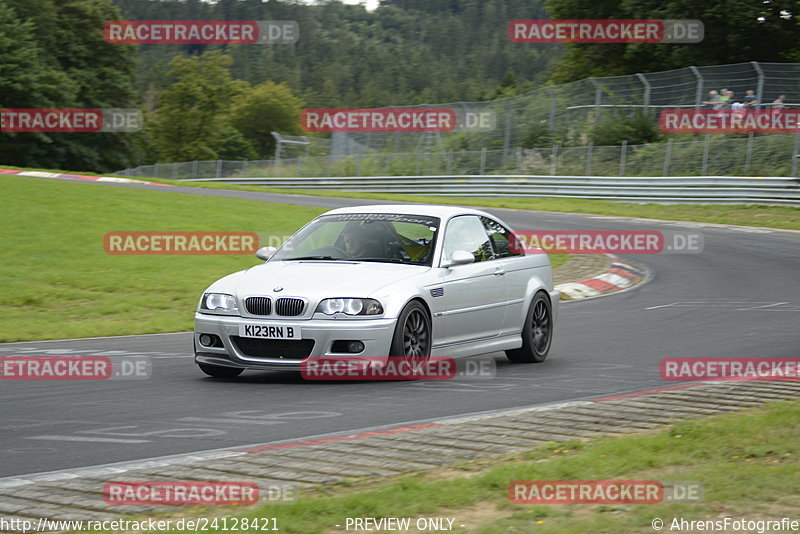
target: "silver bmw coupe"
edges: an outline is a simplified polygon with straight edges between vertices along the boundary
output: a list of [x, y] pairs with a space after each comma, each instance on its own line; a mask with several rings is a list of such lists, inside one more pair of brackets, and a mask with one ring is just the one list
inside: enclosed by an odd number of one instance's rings
[[213, 377], [232, 378], [247, 370], [299, 370], [303, 362], [326, 357], [406, 358], [425, 359], [434, 356], [462, 357], [501, 351], [514, 363], [541, 362], [549, 354], [560, 294], [554, 289], [549, 256], [532, 252], [519, 245], [508, 225], [488, 213], [463, 207], [424, 205], [377, 205], [334, 209], [307, 223], [278, 249], [266, 246], [255, 254], [265, 263], [227, 276], [212, 284], [202, 295], [195, 316], [195, 360], [203, 372]]

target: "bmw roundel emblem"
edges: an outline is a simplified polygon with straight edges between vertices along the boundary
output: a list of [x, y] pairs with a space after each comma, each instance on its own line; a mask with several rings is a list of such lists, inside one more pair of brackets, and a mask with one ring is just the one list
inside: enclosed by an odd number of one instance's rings
[[283, 290], [284, 288], [282, 286], [278, 286], [273, 289], [274, 292], [279, 292]]

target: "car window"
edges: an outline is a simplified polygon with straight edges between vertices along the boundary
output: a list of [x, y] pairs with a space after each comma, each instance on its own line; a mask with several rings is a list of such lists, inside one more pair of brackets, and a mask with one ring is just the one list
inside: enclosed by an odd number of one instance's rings
[[493, 219], [481, 216], [480, 218], [492, 244], [496, 258], [500, 258], [521, 255], [519, 246], [508, 246], [516, 239], [512, 232]]
[[273, 257], [273, 261], [309, 260], [318, 259], [328, 261], [349, 260], [430, 265], [439, 224], [439, 218], [418, 215], [396, 214], [345, 213], [324, 215], [308, 224], [290, 238]]
[[494, 253], [488, 236], [480, 219], [476, 216], [460, 216], [454, 218], [448, 223], [444, 243], [444, 257], [449, 259], [452, 253], [457, 250], [464, 250], [472, 253], [475, 257], [475, 262], [487, 261], [494, 258]]

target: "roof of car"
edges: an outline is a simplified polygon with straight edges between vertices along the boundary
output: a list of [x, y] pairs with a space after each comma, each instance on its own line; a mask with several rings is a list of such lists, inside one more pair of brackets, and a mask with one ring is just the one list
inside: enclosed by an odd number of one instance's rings
[[477, 215], [488, 215], [486, 212], [468, 207], [444, 205], [412, 204], [395, 204], [391, 205], [367, 205], [339, 208], [327, 212], [324, 214], [361, 213], [384, 213], [433, 216], [441, 218], [447, 218], [458, 215], [470, 214]]

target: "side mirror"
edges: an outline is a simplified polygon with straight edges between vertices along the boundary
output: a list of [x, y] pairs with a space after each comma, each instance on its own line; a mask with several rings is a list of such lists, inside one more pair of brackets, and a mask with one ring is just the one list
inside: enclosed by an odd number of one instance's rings
[[267, 261], [277, 252], [277, 248], [270, 246], [266, 247], [263, 247], [258, 250], [255, 255], [260, 259]]
[[476, 260], [473, 254], [467, 251], [463, 250], [455, 250], [451, 255], [450, 259], [443, 262], [442, 265], [444, 267], [450, 267], [460, 265], [464, 265], [472, 263]]

